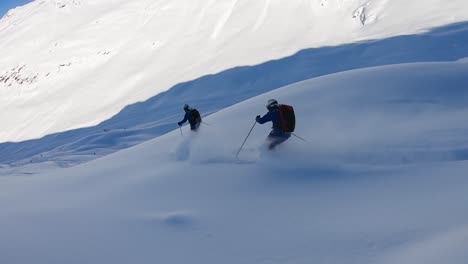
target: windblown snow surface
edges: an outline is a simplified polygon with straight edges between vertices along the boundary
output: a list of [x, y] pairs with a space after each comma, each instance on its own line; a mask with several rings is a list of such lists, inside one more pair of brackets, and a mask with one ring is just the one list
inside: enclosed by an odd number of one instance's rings
[[[311, 1], [249, 0], [38, 0], [9, 12], [0, 22], [0, 263], [28, 264], [79, 263], [222, 263], [466, 264], [468, 257], [468, 121], [468, 57], [468, 6], [466, 0], [317, 0]], [[270, 126], [256, 124], [238, 158], [234, 157], [258, 114], [265, 114], [265, 102], [273, 97], [296, 108], [298, 137], [291, 138], [274, 152], [265, 151], [264, 141]], [[187, 127], [174, 131], [183, 103], [191, 103], [207, 115], [199, 133], [191, 133]]]
[[[153, 140], [78, 166], [42, 174], [0, 178], [0, 263], [302, 263], [463, 264], [468, 258], [468, 177], [468, 88], [468, 59], [453, 62], [401, 64], [349, 71], [303, 81], [250, 99], [218, 112], [204, 119], [211, 126], [203, 126], [196, 135], [184, 127], [182, 136], [177, 130]], [[263, 140], [270, 129], [267, 125], [255, 127], [238, 159], [233, 157], [253, 123], [255, 115], [265, 113], [265, 103], [270, 97], [294, 106], [298, 120], [296, 133], [308, 142], [292, 137], [275, 152], [264, 151]]]

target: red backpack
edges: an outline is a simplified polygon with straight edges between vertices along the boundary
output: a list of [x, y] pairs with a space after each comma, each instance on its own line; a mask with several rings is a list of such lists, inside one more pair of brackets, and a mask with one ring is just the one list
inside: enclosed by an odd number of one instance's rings
[[295, 128], [295, 115], [293, 107], [288, 105], [280, 105], [279, 107], [280, 121], [283, 132], [287, 132], [291, 133], [294, 132]]

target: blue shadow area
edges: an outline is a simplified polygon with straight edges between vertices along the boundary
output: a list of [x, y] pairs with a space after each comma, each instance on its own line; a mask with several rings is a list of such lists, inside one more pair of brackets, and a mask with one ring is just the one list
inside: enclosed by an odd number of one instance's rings
[[[305, 49], [291, 56], [253, 66], [236, 67], [216, 74], [206, 76], [187, 82], [177, 84], [166, 92], [157, 95], [145, 101], [129, 105], [113, 117], [96, 126], [52, 134], [39, 139], [15, 143], [0, 143], [0, 163], [19, 165], [28, 162], [55, 161], [63, 166], [69, 166], [117, 151], [159, 136], [177, 128], [176, 122], [183, 118], [182, 104], [187, 103], [199, 109], [204, 116], [249, 98], [289, 84], [319, 76], [349, 70], [367, 67], [400, 63], [442, 61], [452, 61], [468, 57], [468, 22], [463, 22], [433, 29], [422, 34], [398, 36], [379, 40], [368, 41], [331, 47]], [[75, 159], [81, 155], [88, 158]]]

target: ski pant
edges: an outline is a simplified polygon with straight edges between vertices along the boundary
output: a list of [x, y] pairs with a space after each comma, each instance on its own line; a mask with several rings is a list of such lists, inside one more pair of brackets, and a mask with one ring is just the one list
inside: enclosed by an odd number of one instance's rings
[[197, 131], [200, 126], [200, 123], [193, 123], [195, 124], [190, 123], [191, 130], [193, 131]]
[[289, 139], [291, 135], [290, 133], [281, 132], [283, 131], [272, 130], [268, 136], [267, 138], [268, 148], [269, 150], [273, 150], [275, 147]]

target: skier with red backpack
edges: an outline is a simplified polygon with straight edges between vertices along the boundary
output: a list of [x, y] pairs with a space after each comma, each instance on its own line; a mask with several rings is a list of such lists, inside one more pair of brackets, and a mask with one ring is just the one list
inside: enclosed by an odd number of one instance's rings
[[188, 104], [185, 104], [183, 110], [184, 108], [185, 114], [184, 118], [182, 121], [178, 122], [178, 125], [181, 126], [186, 122], [188, 121], [190, 125], [192, 131], [197, 131], [202, 121], [201, 115], [200, 114], [198, 110], [190, 107]]
[[295, 126], [295, 116], [293, 107], [288, 105], [279, 105], [276, 99], [270, 99], [267, 103], [266, 107], [269, 112], [262, 117], [261, 118], [259, 114], [256, 118], [256, 123], [263, 124], [270, 121], [273, 123], [272, 130], [266, 139], [269, 141], [268, 149], [272, 150], [278, 145], [290, 138], [292, 132], [294, 132]]

